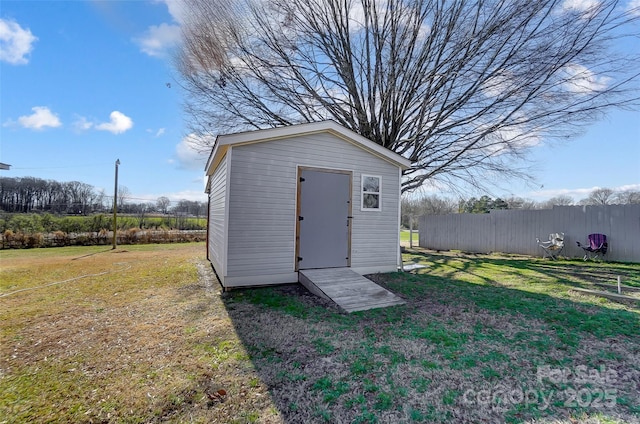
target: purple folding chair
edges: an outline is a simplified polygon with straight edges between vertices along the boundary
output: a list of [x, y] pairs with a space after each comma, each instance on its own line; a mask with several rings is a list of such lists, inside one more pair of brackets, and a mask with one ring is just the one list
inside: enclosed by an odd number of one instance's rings
[[582, 248], [585, 252], [584, 260], [591, 259], [596, 259], [600, 255], [604, 256], [607, 252], [608, 248], [607, 236], [603, 234], [593, 233], [588, 235], [588, 245], [584, 245], [579, 242], [576, 242], [578, 246]]

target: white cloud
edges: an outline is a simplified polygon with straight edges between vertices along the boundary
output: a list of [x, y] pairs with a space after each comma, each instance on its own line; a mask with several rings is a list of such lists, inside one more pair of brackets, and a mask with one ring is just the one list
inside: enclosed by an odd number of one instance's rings
[[32, 107], [33, 114], [22, 116], [18, 118], [18, 123], [25, 128], [40, 130], [46, 127], [60, 127], [62, 124], [57, 115], [52, 112], [49, 108], [41, 106]]
[[597, 7], [602, 3], [598, 0], [565, 0], [562, 5], [562, 9], [566, 11], [570, 11], [571, 10], [581, 12], [586, 12]]
[[73, 124], [73, 128], [78, 132], [80, 132], [88, 130], [93, 127], [94, 123], [88, 121], [85, 117], [81, 116], [77, 116], [77, 117]]
[[0, 19], [0, 60], [14, 65], [27, 64], [29, 55], [33, 49], [33, 43], [39, 39], [33, 35], [29, 29], [23, 29], [19, 24], [14, 21]]
[[538, 201], [544, 201], [554, 197], [563, 196], [568, 196], [572, 198], [576, 201], [583, 198], [588, 196], [591, 191], [593, 191], [593, 188], [588, 188], [566, 189], [561, 188], [557, 189], [537, 190], [526, 193], [523, 197]]
[[114, 134], [120, 134], [125, 132], [133, 127], [133, 120], [122, 113], [118, 111], [113, 111], [110, 115], [110, 122], [95, 125], [95, 128], [98, 130], [108, 131]]
[[192, 201], [207, 201], [207, 196], [205, 192], [204, 187], [201, 191], [193, 190], [185, 190], [168, 194], [166, 197], [173, 201], [187, 200]]
[[181, 39], [181, 30], [179, 26], [165, 23], [163, 23], [158, 26], [150, 26], [143, 36], [135, 39], [134, 41], [138, 44], [143, 52], [153, 57], [165, 57], [170, 49], [178, 45]]
[[179, 23], [183, 23], [185, 14], [184, 1], [182, 0], [159, 0], [156, 2], [166, 4], [169, 13], [172, 17], [174, 21]]
[[157, 138], [165, 134], [165, 128], [159, 128], [158, 130], [150, 129], [150, 128], [146, 130], [147, 133], [152, 134]]
[[630, 190], [636, 191], [640, 191], [640, 184], [629, 184], [625, 185], [619, 186], [614, 189], [616, 191], [620, 191], [622, 192]]
[[490, 98], [495, 97], [500, 97], [505, 95], [513, 90], [513, 76], [511, 72], [501, 70], [496, 72], [493, 76], [489, 77], [482, 85], [482, 91], [485, 96]]
[[538, 145], [542, 142], [542, 139], [538, 133], [534, 130], [529, 129], [524, 125], [516, 125], [518, 124], [495, 131], [497, 136], [506, 143], [510, 143], [510, 149], [520, 150], [532, 147]]
[[640, 0], [631, 0], [628, 5], [627, 8], [628, 13], [632, 14], [631, 15], [640, 17]]
[[561, 7], [563, 12], [577, 12], [583, 15], [581, 16], [587, 19], [595, 17], [601, 5], [601, 0], [565, 0]]
[[192, 133], [184, 137], [176, 147], [176, 155], [177, 161], [183, 168], [192, 169], [204, 170], [205, 163], [208, 156], [206, 154], [202, 153], [203, 145], [208, 144], [209, 137], [196, 135]]
[[[540, 134], [527, 123], [527, 119], [525, 115], [514, 115], [511, 124], [503, 126], [487, 135], [482, 142], [478, 143], [476, 147], [481, 149], [491, 156], [498, 156], [507, 153], [527, 149], [539, 145], [542, 141]], [[488, 129], [491, 125], [482, 123], [479, 127], [481, 131]]]
[[[377, 24], [381, 27], [385, 26], [385, 21], [399, 17], [400, 21], [395, 24], [405, 25], [412, 29], [414, 25], [412, 21], [413, 15], [417, 12], [411, 6], [398, 3], [393, 4], [394, 9], [398, 7], [402, 8], [404, 13], [392, 16], [391, 15], [396, 13], [396, 10], [391, 11], [391, 7], [388, 0], [374, 0], [378, 11]], [[364, 29], [372, 23], [367, 24], [367, 20], [372, 18], [365, 15], [364, 6], [362, 2], [350, 2], [348, 13], [349, 23], [349, 29], [351, 33], [355, 33]], [[417, 41], [424, 41], [431, 31], [431, 26], [423, 22], [418, 28]]]
[[611, 78], [604, 76], [599, 76], [584, 66], [577, 64], [570, 64], [564, 67], [564, 71], [567, 76], [567, 81], [565, 82], [565, 86], [570, 92], [586, 94], [599, 91], [603, 91], [607, 88]]
[[133, 196], [137, 199], [141, 199], [141, 201], [145, 201], [155, 203], [159, 197], [165, 197], [169, 198], [173, 202], [178, 202], [182, 200], [192, 201], [207, 202], [207, 196], [204, 189], [200, 190], [185, 190], [174, 192], [169, 193], [153, 194], [136, 194]]
[[[603, 188], [598, 186], [594, 186], [592, 187], [578, 188], [568, 189], [564, 188], [540, 190], [534, 191], [527, 193], [527, 196], [537, 200], [546, 200], [553, 197], [557, 197], [561, 195], [571, 196], [576, 201], [587, 197], [595, 190]], [[608, 187], [617, 192], [621, 192], [629, 190], [640, 190], [640, 184], [629, 184], [616, 187]]]
[[182, 36], [181, 31], [180, 24], [184, 22], [185, 10], [184, 0], [155, 0], [155, 3], [163, 4], [167, 6], [168, 11], [175, 23], [174, 24], [162, 23], [158, 25], [149, 26], [146, 32], [141, 36], [134, 39], [142, 51], [150, 56], [162, 58], [167, 56], [170, 50], [179, 44]]

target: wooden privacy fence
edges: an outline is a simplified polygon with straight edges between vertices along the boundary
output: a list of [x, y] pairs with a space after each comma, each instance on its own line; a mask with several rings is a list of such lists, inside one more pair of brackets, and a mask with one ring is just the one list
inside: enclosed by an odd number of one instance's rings
[[535, 241], [537, 236], [543, 241], [548, 240], [550, 233], [565, 232], [565, 247], [561, 256], [570, 257], [584, 257], [584, 251], [576, 245], [576, 240], [586, 244], [588, 233], [602, 233], [608, 236], [609, 250], [606, 256], [607, 260], [629, 262], [640, 262], [640, 204], [632, 205], [578, 206], [555, 206], [551, 209], [541, 210], [494, 210], [487, 214], [456, 214], [436, 216], [428, 214], [419, 218], [419, 246], [436, 250], [458, 250], [476, 253], [488, 253], [492, 252], [513, 253], [537, 256], [542, 254], [542, 250]]

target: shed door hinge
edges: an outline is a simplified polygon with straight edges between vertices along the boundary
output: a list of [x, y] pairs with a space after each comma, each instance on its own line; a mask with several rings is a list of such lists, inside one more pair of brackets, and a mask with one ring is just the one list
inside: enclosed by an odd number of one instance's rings
[[302, 216], [298, 216], [298, 220], [300, 221], [304, 220], [304, 217]]
[[302, 257], [298, 256], [297, 259], [298, 261], [302, 261], [304, 259]]
[[300, 177], [299, 181], [300, 179], [300, 182], [305, 182], [305, 178], [304, 177]]

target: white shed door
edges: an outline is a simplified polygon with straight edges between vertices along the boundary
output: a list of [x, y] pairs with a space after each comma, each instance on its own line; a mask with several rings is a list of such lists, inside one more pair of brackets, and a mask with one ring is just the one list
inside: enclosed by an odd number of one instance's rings
[[351, 181], [352, 176], [350, 172], [328, 171], [313, 169], [301, 169], [299, 183], [299, 192], [298, 262], [298, 269], [306, 269], [340, 267], [349, 266], [350, 242]]

